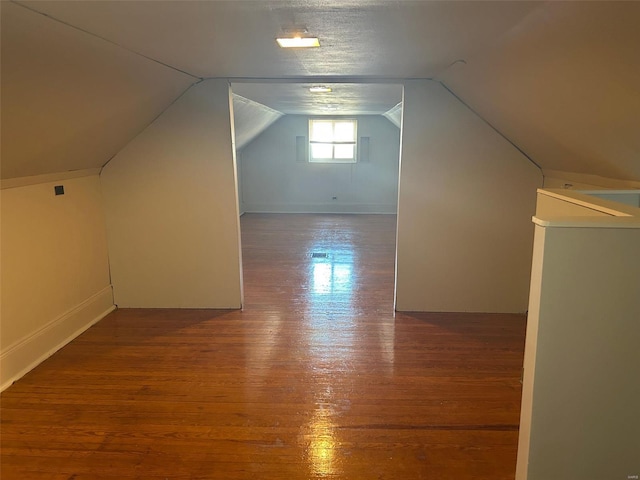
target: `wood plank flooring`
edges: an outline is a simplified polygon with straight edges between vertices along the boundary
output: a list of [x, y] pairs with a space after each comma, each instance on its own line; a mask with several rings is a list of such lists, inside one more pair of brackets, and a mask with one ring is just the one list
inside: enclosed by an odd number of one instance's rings
[[26, 479], [254, 479], [365, 479], [497, 480], [514, 478], [521, 390], [520, 377], [523, 357], [525, 318], [515, 315], [441, 314], [393, 314], [395, 215], [268, 215], [248, 214], [241, 217], [246, 305], [242, 311], [192, 310], [117, 310], [4, 392], [1, 397], [1, 480]]

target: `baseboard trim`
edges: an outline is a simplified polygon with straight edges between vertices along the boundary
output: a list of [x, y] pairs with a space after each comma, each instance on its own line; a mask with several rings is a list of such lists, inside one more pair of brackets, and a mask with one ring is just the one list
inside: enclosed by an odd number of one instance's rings
[[111, 312], [116, 309], [113, 300], [112, 286], [109, 285], [81, 303], [22, 339], [13, 344], [0, 354], [0, 391], [3, 391], [23, 376]]
[[244, 203], [242, 210], [245, 213], [326, 213], [349, 214], [397, 214], [397, 205], [373, 204], [333, 204], [329, 203], [325, 204], [252, 204]]

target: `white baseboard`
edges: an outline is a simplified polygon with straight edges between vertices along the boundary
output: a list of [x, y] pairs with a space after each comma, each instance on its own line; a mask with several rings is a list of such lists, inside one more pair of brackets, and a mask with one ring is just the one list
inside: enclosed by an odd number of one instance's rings
[[31, 370], [115, 309], [113, 299], [112, 286], [109, 285], [86, 300], [27, 336], [13, 344], [0, 354], [0, 391], [4, 390]]
[[339, 204], [333, 203], [311, 204], [254, 204], [244, 203], [241, 210], [245, 213], [327, 213], [350, 214], [397, 214], [397, 205], [377, 204]]

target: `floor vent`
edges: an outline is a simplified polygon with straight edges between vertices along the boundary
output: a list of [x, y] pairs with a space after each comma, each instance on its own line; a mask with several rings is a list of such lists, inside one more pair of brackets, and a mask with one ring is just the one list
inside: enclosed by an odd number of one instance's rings
[[328, 258], [328, 254], [327, 253], [319, 252], [313, 252], [311, 255], [312, 258]]

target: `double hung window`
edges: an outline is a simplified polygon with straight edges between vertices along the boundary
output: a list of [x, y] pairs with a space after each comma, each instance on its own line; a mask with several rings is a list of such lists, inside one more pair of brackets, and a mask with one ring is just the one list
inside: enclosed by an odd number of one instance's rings
[[317, 163], [356, 163], [356, 152], [357, 124], [356, 120], [350, 119], [309, 119], [309, 161]]

